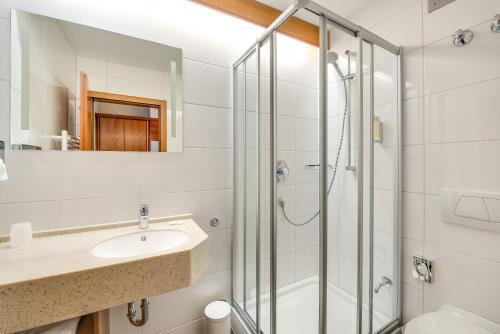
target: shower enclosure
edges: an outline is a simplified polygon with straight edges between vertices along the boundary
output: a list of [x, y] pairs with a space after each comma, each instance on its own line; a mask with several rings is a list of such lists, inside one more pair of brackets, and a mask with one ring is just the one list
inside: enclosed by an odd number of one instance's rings
[[[401, 315], [401, 179], [401, 48], [311, 2], [294, 2], [264, 33], [233, 66], [234, 144], [232, 304], [236, 330], [243, 333], [288, 334], [389, 333], [399, 326]], [[319, 48], [281, 34], [281, 28], [293, 16], [318, 26]]]

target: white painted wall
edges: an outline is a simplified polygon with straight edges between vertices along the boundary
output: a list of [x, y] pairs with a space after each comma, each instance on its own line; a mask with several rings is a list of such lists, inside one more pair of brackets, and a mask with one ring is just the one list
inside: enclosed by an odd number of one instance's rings
[[[151, 299], [150, 321], [141, 329], [129, 326], [124, 306], [112, 310], [112, 330], [113, 334], [142, 333], [200, 333], [204, 325], [203, 310], [205, 304], [216, 298], [229, 298], [231, 227], [230, 221], [232, 124], [231, 109], [231, 64], [259, 34], [262, 29], [186, 1], [74, 1], [50, 0], [42, 2], [31, 0], [21, 2], [8, 0], [0, 3], [0, 140], [9, 141], [10, 69], [10, 8], [16, 8], [155, 41], [183, 49], [183, 118], [183, 152], [168, 154], [105, 152], [21, 152], [7, 151], [6, 160], [10, 181], [0, 184], [0, 234], [6, 234], [10, 224], [21, 221], [31, 221], [36, 230], [101, 223], [137, 218], [139, 203], [149, 203], [152, 216], [192, 213], [198, 224], [210, 235], [211, 265], [207, 274], [191, 287]], [[209, 226], [209, 219], [218, 215], [222, 223], [216, 228]]]
[[[424, 312], [435, 311], [441, 304], [453, 304], [500, 323], [500, 289], [498, 285], [500, 277], [500, 233], [447, 224], [440, 219], [440, 188], [452, 188], [498, 192], [500, 188], [498, 149], [500, 145], [500, 106], [498, 98], [498, 87], [500, 83], [500, 35], [492, 33], [489, 28], [490, 19], [500, 10], [500, 0], [467, 1], [457, 0], [433, 13], [427, 14], [427, 0], [377, 0], [351, 19], [386, 38], [406, 47], [404, 59], [405, 63], [404, 166], [404, 203], [405, 207], [404, 228], [404, 321]], [[415, 254], [422, 254], [435, 260], [435, 283], [424, 284], [411, 278], [411, 256]], [[452, 46], [450, 34], [459, 29], [471, 29], [475, 35], [474, 40], [462, 49]]]

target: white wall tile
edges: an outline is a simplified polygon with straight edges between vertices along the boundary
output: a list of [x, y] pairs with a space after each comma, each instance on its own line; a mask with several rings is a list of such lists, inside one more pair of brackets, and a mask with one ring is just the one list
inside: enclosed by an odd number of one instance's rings
[[[190, 192], [155, 194], [142, 194], [140, 197], [141, 203], [149, 203], [150, 215], [154, 217], [167, 216], [191, 213], [197, 224], [206, 232], [210, 232], [223, 229], [231, 228], [230, 203], [232, 193], [230, 189], [223, 189], [219, 190], [206, 190]], [[214, 217], [219, 218], [221, 224], [216, 227], [210, 226], [210, 220]]]
[[[357, 236], [356, 232], [358, 227], [353, 223], [340, 221], [339, 226], [339, 251], [340, 255], [351, 260], [355, 260], [356, 256], [357, 244]], [[342, 270], [344, 269], [342, 266]]]
[[423, 311], [424, 295], [423, 290], [419, 289], [407, 284], [403, 284], [403, 322], [406, 323], [410, 320], [420, 315], [425, 311]]
[[500, 79], [484, 82], [476, 84], [426, 96], [425, 99], [425, 139], [426, 143], [437, 143], [484, 140], [500, 139], [500, 135], [498, 131], [498, 126], [500, 123], [500, 105], [498, 102], [498, 88], [500, 84]]
[[403, 106], [403, 145], [416, 145], [424, 143], [424, 108], [423, 97], [418, 97], [405, 100]]
[[93, 225], [138, 219], [139, 196], [130, 196], [93, 198], [28, 202], [21, 202], [0, 204], [0, 213], [5, 223], [0, 226], [0, 235], [4, 235], [9, 233], [10, 224], [22, 222], [31, 222], [34, 230], [38, 231], [67, 228], [70, 221], [72, 227], [89, 225], [89, 221]]
[[136, 96], [148, 96], [149, 98], [160, 99], [165, 99], [164, 87], [160, 85], [153, 84], [130, 80], [125, 79], [115, 78], [108, 76], [106, 84], [107, 91], [112, 93], [125, 95]]
[[350, 19], [357, 23], [365, 26], [370, 28], [378, 24], [386, 19], [396, 15], [407, 7], [412, 5], [416, 0], [378, 0], [380, 1], [368, 2], [364, 8], [358, 11], [351, 16]]
[[420, 48], [413, 51], [409, 52], [404, 55], [403, 69], [404, 77], [404, 86], [403, 97], [408, 99], [416, 96], [420, 96], [424, 94], [424, 48]]
[[154, 297], [150, 299], [150, 317], [148, 323], [141, 328], [141, 334], [154, 334], [177, 327], [178, 326], [202, 317], [205, 306], [211, 301], [223, 298], [228, 300], [230, 292], [230, 271], [222, 271], [206, 275], [201, 278], [190, 287], [174, 291], [169, 293]]
[[110, 325], [110, 334], [141, 334], [141, 328], [134, 326], [128, 321], [127, 316], [127, 305], [124, 305], [110, 309], [110, 317], [109, 321]]
[[[93, 74], [88, 74], [88, 89], [90, 90], [101, 91], [107, 91], [108, 89], [108, 82], [106, 76], [104, 76]], [[76, 95], [78, 99], [80, 96], [80, 87], [79, 76], [77, 76], [76, 85]], [[134, 93], [131, 89], [130, 91], [129, 89], [128, 94], [130, 94]], [[117, 91], [118, 94], [121, 91]]]
[[106, 71], [107, 69], [107, 75], [112, 77], [143, 82], [161, 86], [165, 84], [164, 81], [164, 72], [156, 71], [127, 65], [110, 62], [108, 61]]
[[295, 99], [296, 87], [293, 83], [282, 81], [281, 80], [277, 82], [277, 91], [276, 95], [277, 101], [277, 110], [279, 115], [289, 116], [292, 117], [296, 116], [296, 106]]
[[430, 43], [442, 38], [451, 36], [456, 30], [460, 28], [464, 29], [489, 20], [493, 17], [494, 13], [498, 12], [499, 5], [497, 0], [484, 0], [473, 2], [466, 0], [457, 0], [431, 13], [427, 14], [427, 1], [423, 1], [424, 5], [423, 26], [424, 40], [425, 44]]
[[[316, 218], [304, 226], [296, 227], [295, 232], [296, 250], [304, 249], [305, 248], [309, 248], [313, 246], [317, 246], [319, 241], [319, 231], [318, 218]], [[295, 221], [301, 223], [306, 221], [312, 217], [312, 216], [298, 216]]]
[[[406, 47], [403, 62], [404, 94], [403, 136], [404, 214], [404, 322], [423, 312], [436, 311], [442, 304], [454, 304], [498, 322], [498, 313], [493, 302], [500, 292], [495, 287], [498, 246], [497, 233], [444, 223], [440, 218], [439, 192], [444, 187], [490, 191], [500, 188], [500, 184], [495, 169], [500, 163], [493, 152], [498, 151], [498, 127], [496, 95], [500, 76], [494, 51], [498, 46], [498, 36], [489, 30], [489, 22], [498, 5], [498, 0], [487, 0], [476, 3], [464, 0], [456, 0], [433, 13], [427, 14], [427, 1], [410, 1], [376, 0], [351, 17], [362, 26], [372, 27], [375, 32]], [[411, 255], [423, 254], [436, 260], [436, 284], [422, 284], [411, 277]], [[450, 35], [459, 28], [471, 28], [475, 35], [472, 43], [463, 48], [452, 47]], [[347, 289], [355, 290], [349, 280], [355, 277], [355, 265], [342, 256], [340, 282]], [[465, 276], [460, 268], [465, 266], [471, 268]], [[407, 29], [400, 29], [402, 21]]]
[[[386, 19], [379, 24], [375, 25], [371, 30], [375, 33], [386, 39], [396, 45], [400, 45], [408, 49], [414, 49], [422, 46], [422, 1], [415, 1], [414, 3], [397, 13], [397, 14]], [[396, 29], [393, 27], [405, 27], [405, 29]]]
[[425, 183], [426, 193], [439, 194], [442, 188], [474, 189], [494, 192], [500, 190], [500, 180], [497, 167], [500, 163], [500, 156], [491, 152], [497, 152], [500, 148], [500, 141], [488, 141], [484, 142], [471, 142], [427, 145], [425, 151], [425, 172], [426, 178]]
[[140, 155], [141, 165], [141, 191], [144, 193], [156, 193], [179, 192], [193, 190], [218, 189], [228, 188], [230, 185], [230, 161], [231, 151], [224, 149], [186, 149], [180, 154], [155, 154], [149, 153]]
[[288, 254], [279, 255], [277, 259], [277, 283], [278, 287], [283, 287], [292, 283], [295, 281], [295, 274], [296, 268], [295, 253], [286, 253]]
[[425, 217], [424, 194], [416, 193], [404, 192], [403, 195], [404, 218], [403, 223], [403, 233], [404, 237], [418, 241], [424, 241], [424, 225]]
[[313, 88], [302, 86], [296, 85], [294, 93], [294, 98], [293, 102], [295, 105], [296, 116], [298, 117], [312, 119], [319, 119], [318, 108], [318, 90]]
[[[206, 333], [207, 319], [205, 318], [201, 318], [196, 320], [180, 326], [174, 328], [165, 332], [162, 332], [162, 334], [202, 334]], [[115, 333], [110, 333], [113, 334]]]
[[[500, 322], [500, 309], [497, 307], [500, 296], [500, 290], [495, 288], [500, 278], [500, 264], [460, 253], [429, 245], [425, 245], [425, 256], [435, 259], [435, 272], [433, 284], [425, 284], [425, 291], [442, 299], [447, 300], [468, 311], [482, 315], [495, 322]], [[464, 272], [463, 268], [467, 268], [467, 273]]]
[[231, 131], [227, 131], [232, 128], [232, 114], [230, 109], [226, 109], [190, 104], [184, 104], [183, 117], [183, 146], [186, 148], [198, 148], [202, 147], [221, 148], [232, 148], [232, 140]]
[[410, 192], [417, 192], [422, 193], [424, 190], [424, 146], [420, 145], [414, 146], [408, 146], [403, 148], [403, 172], [405, 176], [403, 182], [403, 190]]
[[[317, 57], [312, 57], [308, 55], [304, 54], [298, 55], [294, 65], [295, 74], [295, 78], [294, 82], [300, 85], [310, 87], [317, 87], [318, 83], [318, 61]], [[307, 48], [309, 46], [303, 45]]]
[[[0, 194], [0, 203], [49, 200], [131, 195], [139, 193], [139, 155], [135, 153], [107, 152], [88, 152], [84, 154], [77, 152], [48, 151], [44, 152], [10, 151], [7, 158], [9, 162], [9, 181], [3, 185], [3, 190]], [[116, 169], [117, 164], [122, 167]]]
[[231, 229], [225, 229], [223, 230], [213, 231], [208, 233], [210, 246], [210, 266], [207, 273], [217, 272], [218, 271], [230, 269], [231, 265]]
[[78, 56], [77, 58], [76, 56], [76, 68], [77, 72], [83, 71], [84, 72], [88, 74], [93, 74], [97, 75], [106, 76], [107, 74], [106, 65], [106, 61], [90, 58], [82, 57]]
[[296, 248], [295, 243], [295, 236], [296, 234], [295, 227], [288, 222], [284, 220], [280, 220], [278, 223], [277, 231], [277, 252], [279, 255], [293, 252]]
[[230, 70], [220, 67], [187, 60], [183, 60], [183, 99], [185, 103], [208, 105], [217, 107], [228, 108], [232, 107], [230, 102], [231, 100], [229, 92], [231, 91], [231, 77]]
[[292, 117], [278, 116], [277, 127], [277, 132], [278, 150], [295, 150], [296, 140], [296, 130], [295, 132], [296, 124], [296, 119]]
[[[494, 79], [500, 77], [500, 69], [496, 55], [500, 50], [500, 36], [491, 32], [490, 27], [490, 21], [471, 28], [474, 34], [474, 40], [464, 48], [458, 48], [453, 45], [449, 37], [447, 37], [435, 43], [428, 45], [424, 48], [424, 63], [425, 93], [429, 94], [478, 82]], [[457, 75], [457, 69], [459, 69], [459, 75]]]
[[423, 282], [416, 279], [412, 276], [413, 262], [413, 256], [424, 256], [424, 243], [405, 238], [403, 240], [403, 281], [404, 283], [419, 289], [422, 290], [423, 288]]
[[10, 32], [10, 20], [2, 18], [0, 18], [0, 43], [2, 47], [0, 51], [0, 80], [10, 80], [10, 47], [3, 47], [10, 44], [11, 35]]
[[311, 277], [317, 275], [318, 269], [318, 247], [312, 247], [303, 250], [297, 251], [296, 254], [295, 278], [297, 281]]
[[319, 134], [318, 121], [316, 120], [303, 119], [297, 118], [296, 123], [296, 131], [295, 129], [296, 137], [296, 144], [295, 146], [297, 150], [306, 151], [318, 151], [319, 145]]
[[314, 152], [296, 151], [295, 158], [296, 156], [296, 165], [295, 170], [296, 176], [295, 181], [297, 184], [306, 183], [315, 183], [319, 182], [319, 171], [315, 169], [305, 167], [306, 165], [315, 164], [319, 164], [319, 159], [318, 152]]
[[318, 183], [312, 184], [297, 184], [295, 189], [296, 191], [295, 195], [296, 217], [303, 216], [311, 216], [315, 214], [319, 208], [319, 196]]

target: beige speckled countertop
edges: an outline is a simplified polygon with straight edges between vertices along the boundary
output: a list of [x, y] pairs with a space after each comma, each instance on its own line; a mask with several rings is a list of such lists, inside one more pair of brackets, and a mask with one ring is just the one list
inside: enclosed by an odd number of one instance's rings
[[[139, 231], [135, 223], [129, 222], [75, 229], [66, 231], [46, 232], [33, 239], [31, 245], [11, 250], [7, 241], [0, 243], [0, 317], [0, 333], [10, 333], [106, 309], [132, 301], [156, 295], [191, 285], [198, 278], [204, 273], [208, 266], [208, 237], [189, 216], [155, 219], [148, 230], [166, 229], [179, 230], [188, 233], [189, 239], [181, 245], [166, 251], [140, 256], [124, 258], [100, 258], [89, 254], [90, 249], [99, 242], [118, 236]], [[180, 225], [172, 224], [173, 221], [182, 221]]]

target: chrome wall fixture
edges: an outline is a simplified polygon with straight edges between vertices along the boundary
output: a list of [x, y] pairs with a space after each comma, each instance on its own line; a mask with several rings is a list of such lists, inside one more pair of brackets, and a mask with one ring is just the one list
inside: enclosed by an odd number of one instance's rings
[[220, 225], [220, 219], [218, 217], [214, 217], [210, 220], [210, 224], [212, 227], [216, 227]]
[[412, 273], [414, 278], [423, 281], [427, 283], [432, 283], [433, 277], [434, 261], [425, 258], [421, 256], [413, 256], [413, 268]]
[[287, 181], [290, 172], [289, 167], [289, 166], [286, 160], [280, 160], [277, 162], [276, 175], [278, 183], [282, 183]]
[[464, 46], [468, 44], [472, 41], [473, 37], [473, 32], [470, 30], [465, 30], [459, 29], [452, 35], [452, 39], [453, 43], [456, 47], [460, 47]]
[[491, 31], [496, 33], [500, 33], [500, 14], [496, 14], [492, 20], [490, 27]]
[[[233, 65], [234, 150], [233, 217], [234, 222], [233, 237], [232, 303], [234, 311], [247, 329], [252, 333], [278, 334], [277, 304], [277, 259], [278, 215], [280, 206], [283, 212], [285, 201], [278, 198], [278, 182], [285, 182], [289, 172], [288, 164], [283, 160], [277, 161], [277, 31], [288, 20], [301, 8], [319, 17], [319, 79], [318, 83], [319, 103], [319, 163], [304, 166], [319, 170], [320, 178], [319, 193], [319, 269], [319, 317], [317, 334], [327, 334], [328, 320], [327, 315], [328, 301], [327, 297], [328, 215], [329, 171], [333, 166], [328, 164], [328, 87], [327, 69], [329, 61], [335, 66], [338, 55], [329, 52], [329, 25], [339, 28], [357, 39], [357, 50], [346, 52], [348, 60], [348, 74], [340, 79], [349, 84], [355, 77], [359, 110], [363, 110], [363, 65], [363, 44], [370, 45], [370, 84], [369, 117], [371, 145], [370, 160], [364, 163], [364, 150], [357, 149], [356, 167], [352, 165], [349, 158], [346, 169], [355, 172], [357, 179], [357, 267], [356, 334], [362, 334], [367, 330], [363, 327], [366, 299], [363, 295], [364, 269], [363, 260], [363, 229], [365, 225], [364, 200], [367, 190], [371, 197], [370, 212], [371, 220], [369, 228], [373, 229], [373, 218], [374, 142], [382, 140], [382, 122], [374, 123], [374, 45], [397, 56], [398, 68], [398, 90], [397, 95], [398, 135], [400, 131], [402, 78], [400, 74], [401, 68], [401, 48], [311, 1], [295, 0], [264, 32]], [[257, 268], [253, 274], [246, 271], [247, 257], [254, 255], [247, 254], [246, 239], [246, 164], [245, 156], [247, 148], [245, 141], [246, 124], [244, 119], [239, 121], [238, 99], [247, 100], [247, 90], [243, 87], [243, 96], [239, 96], [238, 81], [245, 87], [245, 79], [240, 79], [238, 75], [242, 66], [244, 74], [249, 57], [257, 55], [257, 107], [256, 116], [258, 125], [261, 105], [260, 58], [265, 44], [269, 49], [269, 62], [263, 61], [269, 68], [269, 97], [270, 125], [268, 130], [269, 142], [269, 164], [257, 163], [257, 193], [268, 192], [262, 199], [270, 197], [267, 214], [260, 214], [260, 196], [257, 200], [255, 260]], [[390, 333], [400, 326], [401, 312], [400, 294], [402, 281], [397, 271], [392, 280], [386, 277], [374, 287], [372, 271], [369, 278], [377, 293], [382, 286], [393, 284], [398, 295], [393, 320], [377, 333]], [[269, 274], [269, 310], [267, 328], [262, 328], [261, 315], [261, 275]], [[260, 251], [265, 233], [260, 234], [261, 220], [271, 224], [262, 224], [262, 228], [269, 225], [269, 271], [260, 269]], [[394, 235], [400, 239], [401, 183], [397, 181], [394, 189], [396, 218]], [[357, 143], [363, 143], [363, 117], [358, 117], [353, 125]], [[254, 296], [247, 295], [246, 279], [250, 273], [255, 284]], [[394, 261], [401, 267], [401, 243], [398, 239]], [[401, 139], [399, 135], [396, 178], [400, 179], [400, 159]], [[262, 148], [260, 140], [263, 129], [257, 126], [257, 156]], [[363, 181], [364, 167], [368, 169], [370, 180], [369, 191]], [[373, 230], [370, 235], [371, 269], [373, 269]], [[256, 305], [251, 314], [247, 310], [247, 296]], [[373, 289], [370, 289], [369, 303], [371, 319], [373, 311]], [[357, 64], [355, 73], [351, 73], [351, 60]], [[261, 181], [261, 176], [270, 174], [270, 178]], [[241, 136], [243, 140], [242, 145], [236, 145]], [[241, 267], [242, 275], [236, 272]], [[348, 133], [349, 142], [352, 134]]]

